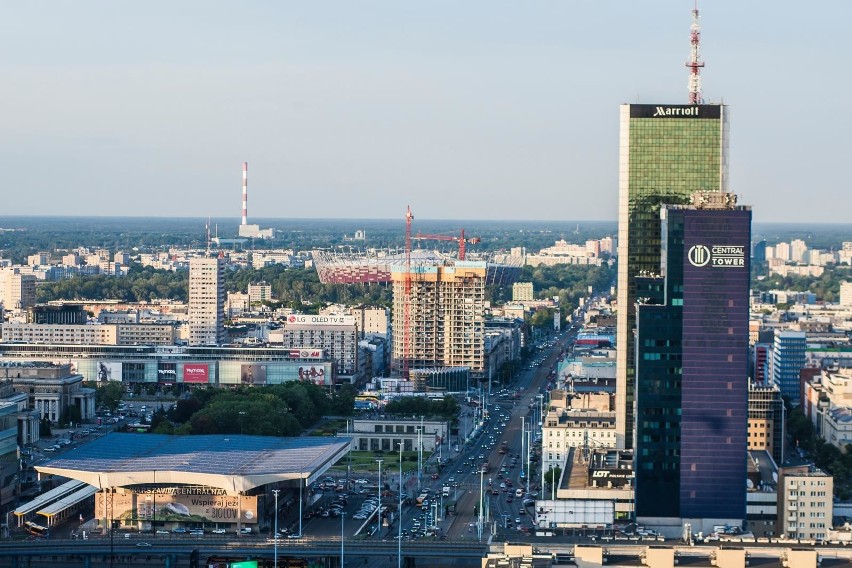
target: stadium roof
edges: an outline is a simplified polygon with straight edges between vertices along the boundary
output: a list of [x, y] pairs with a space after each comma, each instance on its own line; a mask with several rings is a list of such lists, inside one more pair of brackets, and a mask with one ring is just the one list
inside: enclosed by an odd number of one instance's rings
[[225, 435], [177, 436], [150, 434], [112, 433], [89, 443], [70, 450], [61, 457], [35, 467], [40, 473], [58, 475], [82, 481], [98, 488], [119, 487], [142, 484], [172, 484], [203, 485], [224, 489], [229, 492], [244, 492], [259, 486], [289, 480], [304, 479], [306, 484], [311, 483], [348, 452], [350, 439], [305, 437], [289, 438]]

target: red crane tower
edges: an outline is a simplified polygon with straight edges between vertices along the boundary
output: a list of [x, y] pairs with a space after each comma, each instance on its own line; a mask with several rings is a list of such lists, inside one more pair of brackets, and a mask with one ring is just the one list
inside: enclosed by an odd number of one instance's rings
[[416, 236], [412, 237], [417, 240], [428, 240], [451, 241], [457, 242], [459, 252], [458, 256], [459, 260], [465, 260], [466, 244], [478, 244], [482, 239], [478, 237], [473, 237], [465, 238], [465, 231], [462, 227], [460, 231], [460, 236], [440, 235], [430, 235], [418, 233]]
[[402, 374], [404, 379], [408, 379], [409, 375], [410, 343], [411, 339], [410, 332], [411, 287], [412, 278], [411, 277], [411, 224], [414, 217], [409, 206], [407, 206], [406, 221], [406, 239], [405, 243], [406, 263], [406, 270], [404, 280], [404, 312], [403, 345], [402, 354], [403, 358], [402, 367]]

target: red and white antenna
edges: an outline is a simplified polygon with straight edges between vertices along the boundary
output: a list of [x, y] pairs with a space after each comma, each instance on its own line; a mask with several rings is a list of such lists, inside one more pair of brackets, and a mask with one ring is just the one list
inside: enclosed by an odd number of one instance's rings
[[700, 40], [701, 32], [699, 22], [699, 12], [696, 0], [694, 9], [692, 11], [692, 22], [690, 30], [691, 56], [686, 65], [690, 70], [690, 76], [688, 85], [689, 95], [689, 103], [695, 105], [703, 103], [701, 90], [700, 69], [704, 67], [705, 63], [700, 61]]
[[248, 166], [247, 162], [243, 162], [242, 177], [242, 225], [247, 225], [247, 174]]

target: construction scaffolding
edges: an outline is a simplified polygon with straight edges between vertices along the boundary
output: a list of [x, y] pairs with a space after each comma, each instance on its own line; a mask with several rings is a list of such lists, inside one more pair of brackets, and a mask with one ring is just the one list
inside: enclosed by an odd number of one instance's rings
[[440, 367], [469, 367], [472, 378], [482, 378], [485, 367], [484, 343], [485, 333], [485, 290], [487, 267], [486, 262], [470, 261], [457, 261], [443, 266], [413, 265], [408, 272], [404, 267], [394, 267], [392, 274], [394, 296], [393, 315], [394, 334], [392, 371], [398, 376], [407, 368]]

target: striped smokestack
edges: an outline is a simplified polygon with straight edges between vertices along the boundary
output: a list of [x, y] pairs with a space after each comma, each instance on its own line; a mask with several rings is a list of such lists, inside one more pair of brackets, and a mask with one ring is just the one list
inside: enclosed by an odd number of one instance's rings
[[247, 174], [248, 166], [247, 162], [244, 162], [242, 172], [242, 224], [243, 226], [247, 225]]

